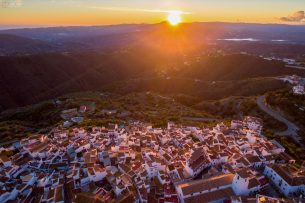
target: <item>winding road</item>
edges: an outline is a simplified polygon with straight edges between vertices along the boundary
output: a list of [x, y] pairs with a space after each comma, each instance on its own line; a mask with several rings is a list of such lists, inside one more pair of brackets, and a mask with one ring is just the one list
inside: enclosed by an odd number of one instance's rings
[[305, 67], [303, 66], [287, 65], [285, 67], [297, 69], [305, 70]]
[[215, 118], [200, 117], [189, 117], [185, 116], [187, 117], [183, 117], [181, 118], [185, 120], [196, 121], [215, 121], [220, 120]]
[[299, 128], [293, 123], [288, 120], [284, 117], [278, 112], [269, 107], [266, 103], [265, 99], [266, 99], [264, 95], [259, 97], [258, 97], [256, 102], [260, 109], [262, 110], [277, 120], [281, 122], [286, 124], [287, 128], [287, 130], [281, 132], [277, 132], [276, 134], [282, 136], [290, 136], [298, 143], [303, 147], [305, 146], [300, 142], [300, 138], [298, 134]]

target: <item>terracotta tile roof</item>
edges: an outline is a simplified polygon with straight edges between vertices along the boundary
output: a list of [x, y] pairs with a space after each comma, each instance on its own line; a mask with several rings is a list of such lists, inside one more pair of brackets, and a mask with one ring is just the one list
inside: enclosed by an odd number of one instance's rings
[[213, 202], [218, 200], [227, 199], [231, 199], [229, 198], [235, 194], [231, 188], [227, 188], [225, 189], [219, 190], [211, 192], [206, 193], [201, 195], [193, 196], [185, 199], [185, 203], [191, 203], [208, 202]]
[[246, 158], [250, 163], [254, 163], [261, 162], [261, 159], [257, 156], [250, 155], [246, 155]]
[[260, 182], [254, 177], [249, 180], [248, 189], [254, 188], [258, 186], [260, 186]]
[[179, 187], [181, 188], [183, 195], [188, 195], [194, 193], [208, 190], [222, 186], [229, 185], [231, 184], [235, 175], [233, 174], [224, 174], [218, 176], [212, 177], [208, 179], [192, 181], [192, 182], [180, 184]]
[[252, 174], [249, 170], [245, 168], [246, 169], [244, 169], [237, 171], [237, 173], [240, 177], [244, 179], [249, 178], [253, 175]]
[[298, 185], [305, 184], [305, 175], [297, 174], [297, 170], [289, 166], [285, 165], [281, 165], [273, 164], [271, 167], [277, 174], [291, 186], [296, 186]]

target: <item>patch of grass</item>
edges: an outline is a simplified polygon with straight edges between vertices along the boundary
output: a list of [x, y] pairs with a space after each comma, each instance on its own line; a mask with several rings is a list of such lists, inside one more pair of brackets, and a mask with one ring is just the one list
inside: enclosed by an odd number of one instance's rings
[[264, 129], [263, 132], [264, 135], [269, 139], [273, 139], [279, 142], [286, 150], [286, 152], [296, 159], [296, 161], [299, 165], [300, 164], [305, 160], [305, 150], [300, 147], [299, 146], [291, 137], [281, 136], [276, 135], [274, 131], [268, 129]]
[[193, 135], [191, 135], [193, 141], [196, 142], [200, 142], [200, 140], [196, 137]]

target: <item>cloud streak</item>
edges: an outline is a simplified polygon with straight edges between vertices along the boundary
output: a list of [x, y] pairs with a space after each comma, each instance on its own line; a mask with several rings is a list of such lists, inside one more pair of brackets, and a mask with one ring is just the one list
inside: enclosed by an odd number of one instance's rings
[[[137, 8], [121, 7], [102, 7], [96, 6], [92, 6], [88, 8], [100, 10], [117, 11], [134, 12], [139, 12], [156, 13], [168, 13], [172, 11], [173, 10], [169, 10], [153, 9], [145, 9]], [[191, 14], [191, 12], [179, 11], [182, 14]]]
[[0, 0], [0, 7], [5, 8], [19, 7], [23, 5], [23, 0]]
[[300, 23], [305, 23], [305, 12], [303, 11], [298, 11], [290, 15], [285, 17], [281, 17], [280, 20], [285, 22]]

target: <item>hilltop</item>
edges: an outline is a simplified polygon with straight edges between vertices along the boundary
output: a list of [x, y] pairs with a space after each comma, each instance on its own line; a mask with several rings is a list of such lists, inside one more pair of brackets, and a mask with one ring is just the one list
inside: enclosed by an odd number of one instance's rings
[[303, 70], [286, 68], [282, 63], [264, 60], [256, 57], [243, 55], [231, 55], [203, 57], [198, 61], [194, 61], [192, 56], [186, 57], [182, 59], [178, 56], [167, 56], [156, 53], [152, 53], [142, 50], [127, 50], [120, 52], [96, 53], [68, 54], [45, 54], [22, 56], [4, 56], [0, 57], [0, 81], [1, 87], [0, 104], [2, 109], [26, 105], [57, 97], [72, 92], [103, 90], [118, 91], [121, 93], [129, 93], [135, 91], [147, 91], [183, 93], [194, 96], [198, 96], [202, 98], [213, 99], [222, 98], [233, 95], [237, 96], [242, 95], [247, 96], [260, 94], [283, 87], [282, 82], [269, 78], [276, 76], [287, 74], [292, 74], [305, 75]]

